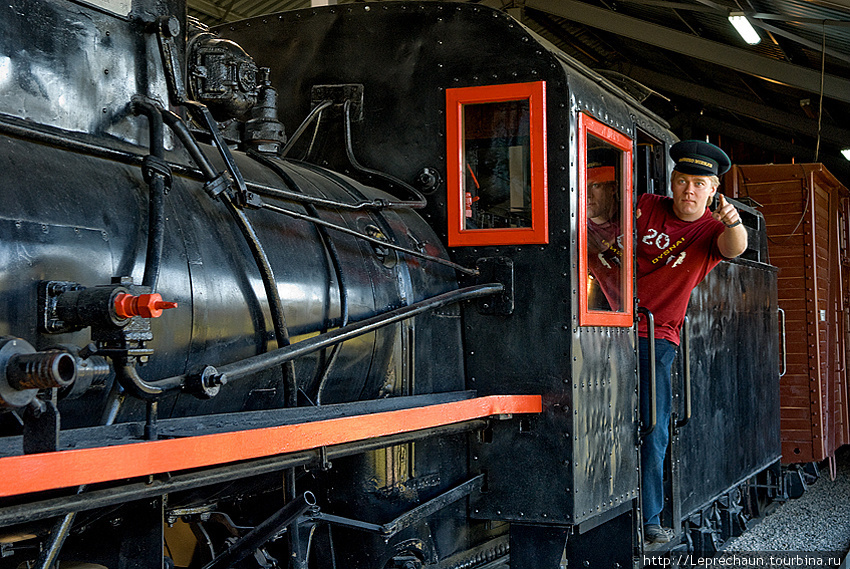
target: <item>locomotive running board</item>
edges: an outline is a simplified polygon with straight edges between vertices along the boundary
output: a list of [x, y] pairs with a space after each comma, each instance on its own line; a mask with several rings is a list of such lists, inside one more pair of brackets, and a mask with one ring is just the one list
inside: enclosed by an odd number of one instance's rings
[[489, 417], [542, 412], [542, 398], [538, 395], [492, 395], [442, 403], [269, 427], [91, 448], [84, 448], [37, 454], [0, 457], [0, 497], [4, 497], [176, 472], [220, 466], [240, 461], [246, 461], [373, 440], [472, 421]]

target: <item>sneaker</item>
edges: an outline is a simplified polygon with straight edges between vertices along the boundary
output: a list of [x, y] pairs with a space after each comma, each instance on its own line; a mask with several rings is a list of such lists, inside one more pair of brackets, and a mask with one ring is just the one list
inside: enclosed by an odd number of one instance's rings
[[671, 539], [673, 533], [671, 529], [661, 527], [659, 524], [648, 524], [644, 526], [644, 538], [647, 543], [668, 543]]

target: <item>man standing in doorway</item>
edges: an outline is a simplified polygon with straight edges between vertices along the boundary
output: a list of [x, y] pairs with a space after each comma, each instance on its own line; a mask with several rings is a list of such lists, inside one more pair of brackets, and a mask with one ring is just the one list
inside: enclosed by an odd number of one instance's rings
[[[671, 373], [691, 292], [721, 260], [737, 257], [747, 249], [747, 233], [736, 208], [720, 195], [715, 212], [709, 209], [720, 183], [719, 177], [731, 167], [730, 159], [721, 148], [706, 142], [690, 140], [676, 143], [670, 149], [670, 157], [676, 162], [671, 180], [672, 198], [649, 194], [640, 196], [637, 208], [637, 292], [641, 305], [654, 314], [657, 424], [644, 439], [641, 448], [644, 538], [648, 543], [666, 543], [672, 538], [672, 531], [661, 527], [659, 517], [664, 505], [663, 470], [668, 444], [672, 402]], [[640, 412], [645, 425], [650, 414], [649, 385], [649, 344], [646, 318], [642, 318], [639, 325], [639, 344], [641, 391]]]

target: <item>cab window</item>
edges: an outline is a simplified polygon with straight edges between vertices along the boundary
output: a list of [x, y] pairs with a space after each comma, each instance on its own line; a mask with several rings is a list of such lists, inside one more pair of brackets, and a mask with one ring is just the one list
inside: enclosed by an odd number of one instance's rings
[[546, 199], [545, 104], [545, 82], [447, 89], [447, 119], [448, 237], [449, 245], [498, 245], [548, 242]]
[[579, 221], [578, 225], [579, 243], [580, 325], [631, 326], [633, 322], [632, 235], [632, 144], [629, 138], [589, 116], [581, 114], [579, 118]]

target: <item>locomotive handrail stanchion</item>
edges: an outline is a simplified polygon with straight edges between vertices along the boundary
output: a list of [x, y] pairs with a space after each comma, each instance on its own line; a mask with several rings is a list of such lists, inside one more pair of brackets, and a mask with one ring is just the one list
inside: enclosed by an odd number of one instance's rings
[[641, 437], [646, 437], [653, 431], [657, 423], [657, 403], [656, 399], [657, 395], [655, 358], [655, 329], [654, 316], [651, 311], [643, 307], [638, 307], [639, 312], [645, 315], [647, 319], [648, 342], [650, 379], [649, 383], [650, 411], [649, 424], [641, 433]]
[[243, 177], [226, 142], [222, 139], [217, 123], [206, 106], [195, 101], [184, 100], [182, 103], [207, 129], [210, 133], [214, 147], [218, 150], [221, 157], [225, 164], [226, 168], [236, 185], [237, 206], [244, 207], [248, 205], [255, 205], [252, 199], [254, 196], [248, 191]]
[[779, 376], [781, 378], [787, 373], [787, 357], [786, 334], [786, 318], [784, 308], [776, 307], [781, 319], [781, 333], [780, 337], [781, 341], [782, 366], [782, 370]]
[[[52, 569], [63, 546], [72, 529], [74, 521], [78, 512], [72, 511], [63, 515], [55, 524], [52, 530], [51, 539], [49, 545], [40, 552], [35, 565], [36, 569]], [[106, 427], [114, 424], [117, 415], [113, 413], [106, 417], [103, 422]], [[78, 487], [76, 493], [78, 497], [88, 489], [88, 485], [84, 484]]]
[[682, 331], [683, 374], [684, 419], [676, 421], [675, 426], [677, 429], [683, 427], [688, 424], [692, 416], [692, 398], [690, 360], [690, 344], [689, 319], [685, 315]]

